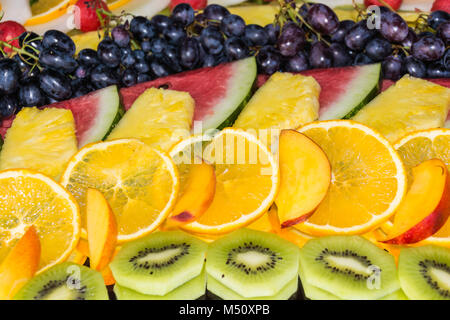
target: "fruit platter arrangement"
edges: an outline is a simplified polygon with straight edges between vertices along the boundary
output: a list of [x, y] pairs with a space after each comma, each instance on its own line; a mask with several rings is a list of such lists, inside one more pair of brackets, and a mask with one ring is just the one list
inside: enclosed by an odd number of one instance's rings
[[395, 0], [338, 1], [136, 0], [1, 0], [0, 29], [0, 130], [2, 146], [0, 153], [0, 300], [194, 300], [198, 299], [253, 300], [450, 300], [450, 6], [448, 0], [414, 2]]

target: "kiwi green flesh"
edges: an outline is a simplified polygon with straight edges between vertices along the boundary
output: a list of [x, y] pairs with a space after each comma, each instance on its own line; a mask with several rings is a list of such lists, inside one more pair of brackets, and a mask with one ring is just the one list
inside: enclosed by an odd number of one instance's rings
[[297, 246], [283, 239], [277, 235], [265, 232], [247, 229], [239, 229], [221, 238], [210, 244], [207, 254], [206, 268], [209, 278], [213, 278], [242, 297], [247, 298], [266, 296], [271, 297], [279, 293], [287, 283], [297, 276], [299, 250]]
[[185, 283], [179, 287], [173, 290], [165, 295], [160, 296], [154, 295], [148, 295], [142, 294], [133, 290], [120, 285], [116, 283], [114, 287], [114, 292], [118, 300], [194, 300], [198, 299], [204, 295], [206, 290], [206, 272], [202, 271], [200, 275]]
[[296, 276], [287, 283], [280, 291], [273, 295], [269, 296], [262, 296], [244, 297], [238, 293], [229, 288], [219, 281], [212, 277], [208, 275], [207, 282], [207, 287], [208, 291], [218, 298], [225, 300], [289, 300], [297, 292], [298, 288], [298, 276]]
[[405, 248], [401, 250], [399, 258], [399, 276], [401, 285], [403, 290], [409, 299], [420, 300], [450, 300], [450, 249], [436, 246], [429, 245], [425, 246], [412, 248]]
[[329, 236], [308, 241], [300, 251], [300, 264], [303, 273], [302, 282], [306, 282], [314, 287], [322, 289], [342, 299], [349, 300], [377, 300], [400, 289], [394, 257], [360, 236]]
[[200, 275], [204, 266], [205, 256], [207, 248], [207, 244], [200, 240], [184, 232], [178, 231], [168, 231], [166, 232], [155, 232], [143, 238], [125, 244], [113, 260], [110, 267], [116, 281], [120, 286], [124, 286], [141, 294], [162, 296], [167, 294], [192, 279]]
[[16, 300], [108, 300], [108, 294], [102, 275], [96, 271], [74, 263], [66, 262], [54, 266], [33, 278], [21, 288], [14, 298]]

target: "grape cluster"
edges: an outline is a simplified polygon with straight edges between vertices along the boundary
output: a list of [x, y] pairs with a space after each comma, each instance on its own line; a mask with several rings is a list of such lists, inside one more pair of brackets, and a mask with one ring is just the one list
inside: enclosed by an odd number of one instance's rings
[[[441, 11], [432, 12], [416, 29], [410, 28], [400, 16], [384, 7], [380, 7], [379, 17], [363, 12], [358, 22], [348, 20], [340, 21], [332, 9], [325, 5], [304, 3], [300, 7], [292, 0], [284, 0], [275, 23], [264, 27], [253, 24], [246, 24], [242, 18], [229, 12], [225, 7], [213, 4], [206, 7], [202, 13], [195, 12], [190, 5], [183, 3], [176, 6], [170, 16], [157, 15], [150, 19], [138, 15], [131, 19], [111, 18], [105, 33], [96, 50], [84, 49], [75, 54], [76, 48], [71, 38], [62, 32], [51, 30], [40, 36], [32, 32], [26, 32], [19, 37], [20, 48], [14, 49], [15, 54], [10, 58], [0, 49], [0, 119], [9, 117], [23, 107], [44, 105], [84, 95], [94, 90], [113, 85], [128, 87], [136, 84], [172, 74], [203, 67], [209, 67], [255, 55], [260, 73], [271, 74], [278, 71], [297, 72], [313, 68], [326, 68], [368, 64], [381, 61], [385, 78], [396, 80], [406, 73], [419, 77], [450, 77], [450, 15]], [[370, 28], [368, 21], [374, 18], [380, 18], [381, 24], [379, 29]]]

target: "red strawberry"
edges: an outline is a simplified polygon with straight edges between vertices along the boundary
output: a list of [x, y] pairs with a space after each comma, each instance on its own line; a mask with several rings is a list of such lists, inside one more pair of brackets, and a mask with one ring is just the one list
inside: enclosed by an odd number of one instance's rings
[[435, 0], [431, 9], [431, 11], [444, 11], [448, 13], [450, 13], [450, 1], [448, 0]]
[[192, 8], [196, 10], [200, 10], [206, 7], [207, 5], [207, 0], [171, 0], [170, 7], [171, 10], [176, 6], [181, 3], [186, 3], [190, 4]]
[[[22, 33], [26, 32], [26, 29], [20, 24], [14, 21], [9, 20], [9, 21], [0, 22], [0, 41], [3, 41], [9, 43], [15, 47], [19, 47], [19, 41], [18, 39], [12, 40], [10, 40], [19, 37]], [[8, 53], [12, 52], [12, 49], [4, 47], [4, 52]]]
[[[75, 6], [79, 8], [75, 12], [75, 24], [78, 29], [84, 32], [93, 31], [97, 30], [101, 25], [101, 23], [97, 14], [96, 10], [101, 8], [109, 12], [108, 6], [105, 1], [101, 0], [78, 0]], [[103, 14], [103, 19], [107, 20], [107, 16]]]
[[[397, 10], [399, 9], [402, 3], [402, 0], [384, 0], [385, 3], [389, 5], [392, 9]], [[373, 0], [364, 0], [364, 3], [366, 7], [373, 5], [382, 6], [383, 6], [383, 3], [379, 2], [381, 1]]]

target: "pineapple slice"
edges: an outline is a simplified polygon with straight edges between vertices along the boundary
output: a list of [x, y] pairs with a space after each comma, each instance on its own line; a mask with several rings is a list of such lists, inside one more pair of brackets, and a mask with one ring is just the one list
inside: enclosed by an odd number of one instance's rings
[[320, 86], [314, 78], [288, 73], [275, 73], [269, 79], [254, 95], [245, 107], [235, 122], [234, 127], [248, 130], [271, 129], [295, 129], [300, 126], [318, 119], [319, 103]]
[[188, 92], [150, 88], [140, 95], [109, 135], [107, 140], [123, 138], [137, 138], [149, 145], [164, 151], [168, 151], [170, 147], [182, 139], [190, 135], [190, 129], [192, 124], [195, 102]]
[[405, 76], [394, 85], [379, 95], [354, 116], [354, 120], [360, 122], [376, 129], [390, 141], [394, 142], [408, 133], [414, 131], [433, 128], [443, 127], [450, 107], [450, 89], [441, 86], [428, 81], [408, 76]]
[[48, 108], [41, 110], [34, 108], [23, 108], [16, 116], [12, 124], [11, 128], [8, 129], [2, 150], [0, 154], [0, 170], [16, 168], [25, 168], [39, 171], [57, 180], [64, 169], [65, 165], [69, 160], [77, 151], [77, 144], [74, 119], [71, 111], [66, 109]]

